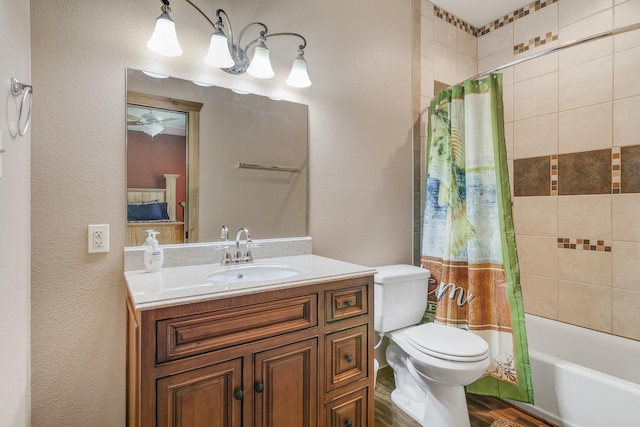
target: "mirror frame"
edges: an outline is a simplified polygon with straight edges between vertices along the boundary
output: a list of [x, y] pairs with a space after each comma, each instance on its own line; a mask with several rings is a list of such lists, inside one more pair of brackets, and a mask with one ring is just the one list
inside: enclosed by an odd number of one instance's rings
[[148, 94], [134, 91], [127, 91], [127, 105], [132, 105], [150, 108], [161, 108], [167, 110], [182, 112], [187, 114], [187, 128], [186, 132], [187, 142], [187, 166], [186, 164], [187, 175], [186, 180], [188, 189], [187, 200], [187, 229], [185, 235], [185, 243], [194, 242], [198, 242], [199, 218], [198, 209], [191, 209], [190, 206], [198, 206], [199, 198], [199, 144], [200, 112], [203, 106], [202, 103], [179, 99]]

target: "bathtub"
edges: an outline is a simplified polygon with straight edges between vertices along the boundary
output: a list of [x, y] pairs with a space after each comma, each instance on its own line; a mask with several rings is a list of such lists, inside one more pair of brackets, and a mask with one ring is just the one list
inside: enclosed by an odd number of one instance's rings
[[527, 411], [560, 426], [573, 427], [631, 426], [640, 426], [640, 342], [555, 321], [533, 315], [525, 314], [526, 321], [535, 405], [509, 401]]

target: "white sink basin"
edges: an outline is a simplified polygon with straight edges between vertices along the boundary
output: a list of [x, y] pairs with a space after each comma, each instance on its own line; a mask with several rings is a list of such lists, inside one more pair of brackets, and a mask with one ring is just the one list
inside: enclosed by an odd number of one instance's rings
[[280, 264], [244, 264], [238, 265], [226, 266], [209, 273], [207, 277], [208, 281], [214, 283], [242, 283], [278, 280], [292, 277], [300, 274], [303, 270], [290, 265]]

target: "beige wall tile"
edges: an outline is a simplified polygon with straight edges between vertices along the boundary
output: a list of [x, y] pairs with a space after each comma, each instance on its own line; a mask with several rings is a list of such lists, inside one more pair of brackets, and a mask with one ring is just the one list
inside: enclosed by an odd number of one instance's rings
[[[596, 34], [611, 30], [613, 27], [613, 9], [611, 8], [602, 12], [561, 28], [559, 36], [559, 41], [561, 44], [587, 37]], [[560, 56], [559, 61], [560, 68], [565, 68], [569, 67], [602, 57], [613, 54], [613, 38], [606, 38], [599, 40], [590, 42], [583, 45], [576, 46], [563, 50], [559, 52]]]
[[503, 84], [503, 104], [504, 122], [513, 122], [514, 118], [514, 89], [513, 85]]
[[434, 19], [434, 12], [433, 14], [434, 7], [433, 3], [427, 0], [421, 0], [421, 13], [422, 15], [428, 17], [426, 18]]
[[524, 274], [521, 274], [521, 284], [523, 296], [524, 309], [526, 313], [532, 314], [552, 319], [557, 319], [557, 279]]
[[612, 288], [569, 281], [558, 280], [558, 320], [585, 327], [605, 332], [610, 333], [612, 328]]
[[528, 274], [522, 274], [520, 278], [520, 282], [522, 286], [522, 300], [524, 304], [524, 310], [526, 313], [533, 314], [551, 319], [557, 319], [558, 315], [558, 281], [554, 278], [535, 276]]
[[613, 196], [612, 210], [613, 230], [613, 240], [625, 241], [640, 242], [640, 194], [617, 194]]
[[518, 159], [543, 156], [556, 154], [558, 149], [558, 114], [554, 113], [521, 120], [514, 121], [514, 158]]
[[421, 95], [428, 97], [434, 97], [434, 60], [421, 55], [421, 67], [420, 74], [421, 78], [420, 87]]
[[526, 43], [530, 40], [544, 35], [550, 32], [557, 33], [558, 27], [558, 3], [554, 3], [538, 10], [518, 20], [514, 21], [513, 44]]
[[613, 241], [612, 246], [612, 256], [613, 286], [616, 288], [623, 288], [640, 292], [640, 277], [639, 273], [640, 251], [640, 243], [634, 242]]
[[[640, 1], [632, 0], [616, 5], [614, 16], [614, 28], [617, 28], [633, 24], [640, 22]], [[614, 49], [616, 52], [628, 49], [633, 47], [640, 46], [640, 31], [633, 31], [628, 33], [614, 37]]]
[[559, 3], [559, 25], [562, 27], [580, 20], [612, 7], [613, 5], [612, 0], [561, 0]]
[[557, 197], [551, 196], [516, 197], [513, 201], [513, 211], [515, 228], [517, 235], [557, 237]]
[[640, 95], [640, 71], [640, 47], [637, 47], [614, 54], [614, 98], [619, 99], [627, 97]]
[[555, 278], [557, 275], [557, 239], [552, 237], [546, 237], [517, 235], [517, 243], [520, 268], [522, 274], [527, 274]]
[[558, 197], [558, 237], [573, 238], [581, 238], [607, 240], [611, 240], [612, 236], [611, 227], [611, 195], [582, 195], [580, 196], [562, 196]]
[[613, 333], [622, 336], [637, 340], [640, 340], [640, 316], [638, 316], [638, 309], [640, 306], [640, 292], [613, 289]]
[[612, 58], [609, 56], [582, 64], [567, 68], [559, 71], [559, 107], [560, 111], [611, 101], [613, 96], [611, 83], [613, 76], [613, 67]]
[[514, 120], [520, 120], [533, 117], [557, 112], [558, 100], [558, 73], [551, 73], [545, 75], [514, 84]]
[[[494, 54], [478, 60], [478, 72], [485, 72], [513, 61], [514, 57], [513, 52], [513, 48], [509, 48], [500, 51]], [[503, 74], [503, 85], [513, 84], [513, 67], [508, 67], [497, 72]]]
[[421, 37], [421, 55], [432, 59], [435, 57], [434, 46], [434, 23], [433, 19], [429, 19], [422, 15], [421, 20], [421, 29], [420, 33]]
[[509, 122], [504, 124], [505, 142], [507, 155], [507, 159], [513, 159], [513, 122]]
[[449, 48], [456, 50], [456, 35], [457, 27], [454, 25], [442, 19], [437, 18], [433, 20], [434, 24], [434, 39], [436, 43], [440, 43]]
[[451, 85], [457, 83], [456, 77], [457, 52], [453, 49], [442, 44], [443, 43], [435, 42], [435, 57], [438, 60], [434, 62], [434, 79]]
[[482, 36], [478, 37], [478, 59], [482, 59], [489, 56], [506, 49], [513, 49], [514, 44], [513, 41], [513, 23], [504, 26], [496, 30], [490, 32]]
[[638, 113], [640, 110], [640, 96], [635, 96], [614, 101], [613, 106], [613, 120], [614, 146], [625, 146], [636, 145], [640, 143], [640, 120], [638, 120]]
[[[551, 73], [557, 71], [558, 67], [558, 53], [556, 52], [531, 60], [522, 63], [514, 66], [514, 82], [518, 82]], [[520, 59], [527, 56], [525, 53], [520, 55], [517, 55], [515, 59]], [[554, 46], [551, 43], [550, 45], [544, 45], [546, 49]]]
[[611, 286], [612, 280], [612, 257], [611, 252], [603, 252], [586, 250], [566, 249], [558, 249], [558, 279], [604, 286]]
[[460, 52], [477, 60], [478, 53], [477, 44], [477, 38], [468, 32], [458, 28], [456, 34], [456, 49]]
[[478, 73], [477, 68], [477, 61], [476, 59], [461, 53], [457, 51], [456, 76], [456, 83], [462, 82], [468, 78], [473, 76]]
[[558, 153], [571, 153], [610, 148], [612, 147], [612, 124], [613, 106], [611, 102], [607, 102], [601, 104], [560, 112], [558, 117], [559, 139]]

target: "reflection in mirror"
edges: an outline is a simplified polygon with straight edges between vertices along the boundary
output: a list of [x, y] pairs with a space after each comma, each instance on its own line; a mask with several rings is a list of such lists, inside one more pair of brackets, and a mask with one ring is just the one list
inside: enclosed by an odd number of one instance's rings
[[308, 178], [308, 110], [306, 105], [274, 100], [258, 95], [236, 93], [228, 89], [213, 86], [205, 87], [178, 78], [156, 79], [137, 70], [127, 69], [127, 246], [142, 245], [148, 228], [161, 232], [158, 237], [161, 244], [216, 241], [220, 239], [220, 226], [225, 225], [233, 232], [241, 227], [249, 228], [254, 239], [307, 236]]

